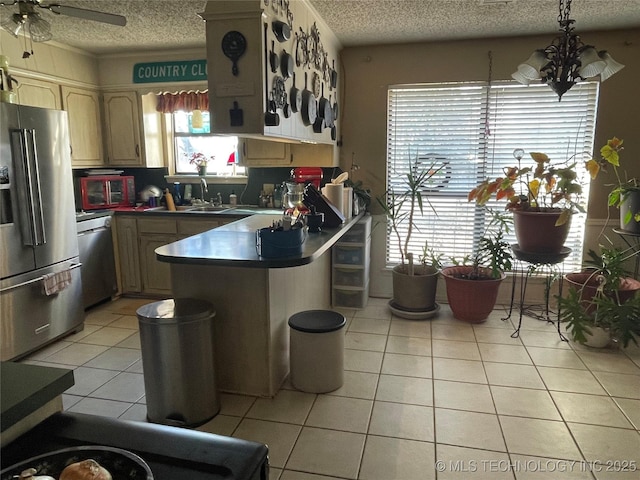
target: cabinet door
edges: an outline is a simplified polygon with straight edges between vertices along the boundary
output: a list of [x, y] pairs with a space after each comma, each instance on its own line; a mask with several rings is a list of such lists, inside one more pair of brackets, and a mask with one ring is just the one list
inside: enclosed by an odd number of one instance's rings
[[62, 86], [62, 100], [64, 109], [68, 112], [70, 137], [72, 152], [72, 167], [99, 166], [104, 166], [99, 95], [97, 91], [72, 87]]
[[186, 238], [190, 236], [205, 232], [212, 229], [216, 228], [223, 223], [219, 220], [199, 218], [197, 219], [179, 219], [177, 227], [179, 239]]
[[171, 285], [170, 264], [165, 262], [161, 262], [156, 259], [155, 249], [162, 246], [177, 241], [176, 235], [154, 234], [152, 235], [140, 235], [141, 268], [143, 284], [143, 290], [145, 293], [166, 294], [171, 294]]
[[62, 109], [62, 99], [59, 85], [52, 82], [41, 80], [25, 78], [21, 78], [17, 88], [18, 102], [23, 105], [52, 109]]
[[108, 163], [115, 166], [143, 166], [143, 159], [140, 140], [140, 124], [137, 92], [127, 91], [129, 92], [110, 92], [104, 94], [104, 102], [106, 138]]
[[289, 166], [292, 160], [290, 144], [281, 142], [262, 140], [249, 138], [240, 139], [239, 154], [239, 164], [245, 166]]
[[140, 267], [137, 226], [135, 218], [130, 218], [117, 216], [115, 221], [117, 236], [117, 249], [119, 261], [118, 262], [122, 293], [142, 292], [142, 285], [140, 273]]

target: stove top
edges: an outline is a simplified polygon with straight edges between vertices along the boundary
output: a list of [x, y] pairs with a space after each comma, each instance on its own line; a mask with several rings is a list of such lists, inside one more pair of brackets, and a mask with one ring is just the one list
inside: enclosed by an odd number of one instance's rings
[[238, 480], [264, 480], [269, 477], [268, 448], [264, 444], [187, 429], [141, 422], [127, 421], [79, 413], [61, 412], [53, 415], [2, 449], [0, 478], [4, 479], [10, 467], [32, 457], [70, 447], [98, 445], [125, 449], [139, 456], [149, 465], [155, 480], [227, 480], [232, 478]]

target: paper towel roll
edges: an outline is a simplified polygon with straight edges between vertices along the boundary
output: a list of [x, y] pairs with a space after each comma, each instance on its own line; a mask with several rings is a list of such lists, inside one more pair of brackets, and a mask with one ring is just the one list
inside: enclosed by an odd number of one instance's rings
[[349, 219], [354, 215], [352, 210], [353, 206], [353, 187], [344, 187], [343, 200], [343, 208], [342, 212], [345, 217], [345, 219]]
[[330, 202], [341, 212], [343, 212], [343, 208], [344, 186], [342, 183], [338, 184], [327, 183], [325, 186], [325, 195]]

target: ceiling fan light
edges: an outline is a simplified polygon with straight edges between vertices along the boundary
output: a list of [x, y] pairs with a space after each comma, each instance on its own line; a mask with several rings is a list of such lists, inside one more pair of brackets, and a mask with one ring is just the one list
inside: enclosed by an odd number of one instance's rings
[[29, 31], [31, 38], [34, 42], [44, 42], [48, 41], [52, 39], [52, 35], [50, 29], [50, 24], [45, 20], [37, 13], [32, 13], [28, 15]]
[[12, 14], [3, 17], [0, 21], [0, 26], [12, 35], [17, 38], [20, 31], [22, 27], [24, 22], [20, 14]]
[[587, 47], [582, 51], [578, 57], [582, 65], [578, 72], [581, 78], [588, 78], [596, 76], [602, 73], [606, 67], [606, 63], [598, 54], [598, 53], [594, 47]]
[[605, 61], [606, 65], [605, 69], [600, 73], [600, 77], [602, 82], [603, 82], [611, 76], [621, 70], [624, 66], [624, 65], [614, 60], [611, 56], [607, 51], [599, 51], [599, 56]]

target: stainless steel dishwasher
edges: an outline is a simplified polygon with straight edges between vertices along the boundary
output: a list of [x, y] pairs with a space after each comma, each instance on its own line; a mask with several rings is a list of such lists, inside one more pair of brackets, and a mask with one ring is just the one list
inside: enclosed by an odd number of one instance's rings
[[83, 304], [85, 309], [111, 297], [117, 290], [117, 286], [111, 224], [112, 219], [110, 214], [105, 216], [98, 214], [85, 213], [76, 215], [77, 223], [79, 258], [82, 265], [81, 269], [83, 297]]

